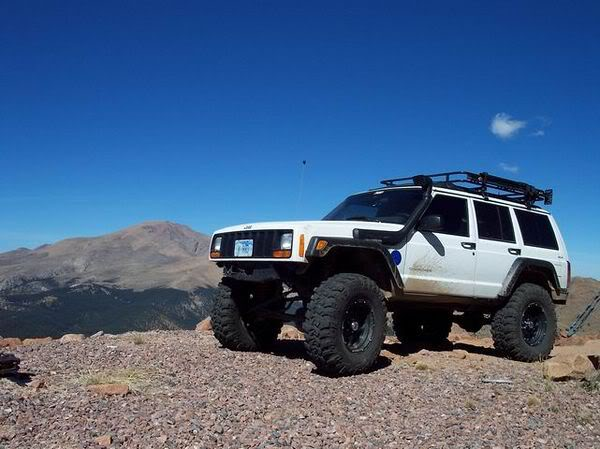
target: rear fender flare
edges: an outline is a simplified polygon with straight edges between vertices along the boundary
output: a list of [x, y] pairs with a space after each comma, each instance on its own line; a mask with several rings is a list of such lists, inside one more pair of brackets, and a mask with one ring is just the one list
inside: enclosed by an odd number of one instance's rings
[[517, 258], [513, 263], [504, 281], [498, 296], [502, 297], [506, 297], [510, 296], [516, 287], [521, 275], [528, 270], [540, 272], [550, 278], [547, 279], [557, 294], [563, 293], [561, 291], [559, 280], [554, 265], [548, 261], [530, 258]]

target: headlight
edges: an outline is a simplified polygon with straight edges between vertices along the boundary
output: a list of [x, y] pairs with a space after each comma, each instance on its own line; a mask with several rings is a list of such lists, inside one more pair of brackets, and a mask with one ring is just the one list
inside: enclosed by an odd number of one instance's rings
[[212, 250], [218, 252], [219, 252], [221, 248], [222, 238], [223, 237], [216, 237], [213, 242], [213, 245]]
[[280, 245], [280, 249], [285, 250], [291, 250], [292, 246], [293, 238], [293, 233], [285, 233], [281, 235]]

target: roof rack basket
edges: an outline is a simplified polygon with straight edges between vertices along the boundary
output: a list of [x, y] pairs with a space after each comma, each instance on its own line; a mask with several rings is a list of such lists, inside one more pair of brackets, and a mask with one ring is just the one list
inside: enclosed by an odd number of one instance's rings
[[416, 180], [423, 176], [430, 178], [435, 186], [474, 193], [483, 195], [485, 197], [493, 197], [523, 204], [529, 208], [539, 201], [543, 201], [546, 206], [552, 204], [553, 196], [553, 190], [549, 189], [543, 190], [526, 183], [492, 175], [486, 172], [478, 173], [463, 171], [457, 171], [453, 172], [449, 172], [426, 175], [420, 175], [415, 177], [388, 179], [380, 181], [384, 185], [390, 187], [407, 186], [418, 185]]

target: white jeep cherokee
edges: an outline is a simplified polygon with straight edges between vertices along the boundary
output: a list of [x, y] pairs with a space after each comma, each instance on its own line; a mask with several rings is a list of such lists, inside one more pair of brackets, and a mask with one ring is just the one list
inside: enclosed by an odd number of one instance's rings
[[275, 341], [283, 323], [293, 321], [305, 333], [306, 351], [320, 370], [335, 374], [352, 374], [366, 371], [373, 365], [381, 349], [386, 328], [386, 310], [393, 312], [393, 328], [402, 343], [424, 340], [433, 343], [447, 340], [453, 321], [472, 333], [490, 323], [495, 346], [501, 353], [517, 360], [532, 361], [546, 358], [552, 349], [557, 329], [554, 303], [565, 303], [570, 279], [570, 264], [565, 245], [556, 223], [550, 214], [535, 205], [539, 200], [551, 205], [553, 191], [483, 173], [452, 172], [382, 181], [383, 187], [350, 196], [321, 221], [255, 223], [221, 229], [212, 236], [210, 258], [225, 270], [211, 317], [215, 335], [225, 348], [248, 351], [268, 349]]

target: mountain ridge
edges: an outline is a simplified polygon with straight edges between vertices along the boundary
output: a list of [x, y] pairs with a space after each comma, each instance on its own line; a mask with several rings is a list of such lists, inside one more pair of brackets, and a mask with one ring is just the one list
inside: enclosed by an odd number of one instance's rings
[[207, 288], [216, 286], [220, 278], [220, 271], [207, 257], [210, 238], [183, 225], [166, 221], [148, 221], [107, 234], [93, 237], [78, 237], [65, 239], [52, 244], [43, 245], [35, 249], [18, 249], [0, 254], [0, 292], [23, 293], [34, 293], [48, 289], [86, 282], [91, 282], [138, 290], [163, 287], [190, 290], [200, 287]]

